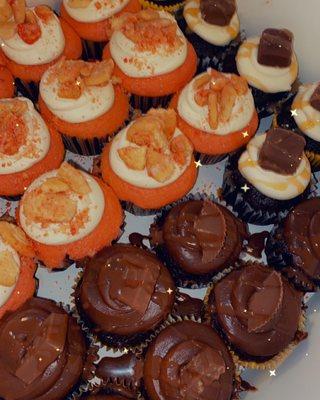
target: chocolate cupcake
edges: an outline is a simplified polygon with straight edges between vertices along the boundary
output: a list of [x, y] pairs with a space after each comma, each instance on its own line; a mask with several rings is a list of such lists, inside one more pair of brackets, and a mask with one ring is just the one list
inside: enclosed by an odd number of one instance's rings
[[259, 225], [266, 225], [275, 223], [295, 205], [304, 199], [310, 194], [311, 170], [309, 161], [304, 153], [305, 139], [292, 131], [277, 128], [271, 130], [264, 134], [255, 137], [249, 142], [245, 151], [230, 157], [226, 165], [223, 180], [222, 197], [244, 221]]
[[214, 277], [234, 264], [238, 258], [242, 248], [243, 242], [247, 235], [247, 228], [245, 224], [234, 216], [228, 209], [209, 200], [191, 200], [176, 205], [166, 213], [161, 216], [151, 227], [151, 244], [154, 248], [159, 258], [163, 260], [172, 273], [178, 286], [187, 287], [199, 287], [204, 286]]
[[145, 343], [167, 318], [173, 308], [175, 287], [169, 272], [157, 258], [148, 251], [128, 245], [114, 245], [103, 250], [94, 258], [87, 263], [83, 276], [75, 292], [76, 304], [81, 317], [85, 323], [100, 339], [104, 343], [111, 347], [116, 348], [143, 346]]
[[85, 338], [75, 319], [71, 317], [62, 309], [49, 299], [32, 298], [15, 312], [6, 314], [0, 321], [0, 398], [8, 399], [31, 400], [44, 399], [49, 400], [64, 399], [83, 383], [83, 376], [86, 368], [87, 358], [87, 347]]
[[261, 37], [252, 37], [243, 42], [238, 51], [236, 59], [237, 72], [246, 79], [251, 86], [253, 95], [255, 100], [255, 104], [261, 118], [265, 117], [275, 112], [276, 108], [295, 94], [298, 72], [298, 62], [293, 47], [294, 38], [292, 33], [285, 29], [274, 29], [268, 28], [262, 32]]
[[280, 126], [286, 129], [290, 129], [304, 136], [306, 143], [305, 152], [310, 162], [313, 171], [320, 171], [320, 82], [301, 85], [295, 98], [288, 101], [284, 104], [278, 112], [276, 118], [276, 123]]
[[[205, 71], [209, 66], [227, 72], [231, 64], [235, 64], [235, 57], [242, 40], [240, 32], [240, 23], [237, 11], [236, 0], [188, 0], [185, 4], [183, 12], [184, 20], [179, 21], [180, 27], [196, 50], [199, 62], [198, 67], [199, 72]], [[234, 72], [234, 66], [230, 72]], [[223, 68], [225, 63], [226, 69]]]
[[265, 369], [274, 368], [281, 363], [300, 341], [307, 336], [303, 331], [304, 319], [302, 308], [302, 293], [295, 290], [281, 274], [261, 264], [255, 262], [244, 265], [241, 269], [233, 271], [212, 287], [206, 301], [208, 309], [208, 315], [211, 323], [221, 334], [229, 344], [242, 365], [251, 368]]
[[310, 292], [316, 291], [320, 284], [320, 255], [319, 248], [320, 226], [320, 198], [314, 198], [305, 201], [297, 205], [279, 225], [277, 225], [267, 240], [266, 248], [266, 252], [268, 263], [282, 272], [292, 281], [299, 290]]

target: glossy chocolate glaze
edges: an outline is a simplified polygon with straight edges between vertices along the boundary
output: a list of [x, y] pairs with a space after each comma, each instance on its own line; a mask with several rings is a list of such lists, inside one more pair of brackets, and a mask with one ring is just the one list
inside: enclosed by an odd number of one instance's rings
[[197, 320], [202, 318], [204, 305], [203, 300], [196, 298], [192, 297], [185, 293], [179, 292], [177, 296], [173, 312], [172, 314], [175, 316], [184, 318], [185, 317], [195, 317]]
[[253, 257], [258, 258], [258, 259], [262, 257], [262, 253], [265, 247], [265, 242], [269, 235], [269, 231], [264, 231], [252, 234], [251, 234], [249, 238], [248, 239], [248, 243], [246, 247], [246, 249], [247, 253], [251, 255]]
[[0, 322], [0, 398], [15, 400], [52, 400], [63, 399], [77, 383], [81, 378], [83, 372], [86, 356], [86, 343], [80, 328], [74, 318], [69, 317], [67, 313], [49, 300], [37, 298], [32, 298], [14, 313], [6, 314]]
[[76, 292], [77, 301], [86, 317], [91, 321], [97, 332], [108, 333], [118, 335], [132, 335], [145, 332], [154, 328], [165, 319], [172, 309], [174, 301], [175, 286], [168, 271], [158, 259], [151, 252], [129, 245], [115, 245], [105, 249], [87, 263], [84, 273], [83, 278]]
[[277, 272], [258, 263], [249, 263], [241, 269], [232, 272], [215, 285], [209, 297], [208, 305], [213, 317], [213, 322], [218, 324], [219, 328], [230, 343], [244, 357], [262, 361], [273, 357], [285, 349], [296, 337], [302, 310], [302, 294], [291, 287], [288, 281]]

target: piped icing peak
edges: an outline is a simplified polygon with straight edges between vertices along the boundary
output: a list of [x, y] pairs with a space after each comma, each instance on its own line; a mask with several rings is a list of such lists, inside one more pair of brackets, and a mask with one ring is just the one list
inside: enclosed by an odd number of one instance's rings
[[310, 105], [316, 110], [320, 112], [320, 83], [319, 83], [313, 93], [310, 99]]
[[274, 67], [285, 68], [290, 66], [292, 58], [293, 52], [293, 33], [286, 29], [278, 29], [268, 28], [262, 32], [259, 45], [258, 52], [258, 62], [263, 65]]
[[200, 0], [200, 5], [201, 15], [204, 21], [210, 24], [221, 26], [225, 26], [229, 24], [232, 18], [236, 11], [236, 5], [235, 0]]

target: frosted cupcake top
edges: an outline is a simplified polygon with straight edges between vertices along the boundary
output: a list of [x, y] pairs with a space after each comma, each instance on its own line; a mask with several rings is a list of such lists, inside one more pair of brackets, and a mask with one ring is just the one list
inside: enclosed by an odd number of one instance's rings
[[59, 169], [51, 171], [37, 178], [29, 187], [23, 196], [20, 204], [19, 217], [21, 226], [28, 236], [35, 241], [49, 245], [60, 245], [74, 242], [83, 238], [92, 232], [98, 225], [101, 219], [106, 205], [103, 192], [96, 179], [86, 173], [76, 169], [67, 163], [63, 163]]
[[75, 61], [71, 60], [63, 60], [48, 69], [44, 74], [40, 83], [40, 95], [46, 105], [52, 113], [62, 120], [71, 123], [79, 123], [95, 119], [110, 110], [114, 103], [115, 94], [113, 84], [115, 81], [112, 77], [114, 66], [114, 62], [110, 59], [99, 62], [86, 62], [79, 60]]
[[185, 171], [190, 164], [192, 159], [193, 149], [189, 141], [176, 126], [176, 115], [174, 110], [170, 109], [151, 109], [146, 115], [139, 118], [134, 121], [116, 135], [112, 142], [109, 156], [109, 160], [112, 170], [123, 180], [135, 186], [150, 189], [163, 187], [177, 180]]
[[22, 97], [11, 99], [0, 99], [0, 175], [11, 174], [27, 170], [40, 161], [47, 155], [50, 147], [50, 133], [45, 123], [42, 118], [35, 109], [33, 104], [29, 99]]
[[109, 44], [112, 58], [125, 75], [135, 78], [142, 78], [161, 75], [174, 71], [181, 66], [185, 62], [187, 55], [187, 41], [178, 26], [173, 16], [166, 12], [147, 9], [134, 14], [128, 13], [116, 18], [112, 21], [112, 28], [113, 32]]
[[237, 13], [235, 0], [188, 0], [185, 5], [183, 13], [185, 19], [190, 30], [207, 42], [217, 46], [225, 46], [238, 36], [240, 29], [240, 23]]
[[99, 22], [111, 17], [118, 13], [128, 4], [130, 0], [63, 0], [63, 5], [66, 10], [71, 17], [75, 20], [80, 22], [91, 23]]
[[189, 83], [185, 87], [180, 93], [178, 101], [178, 111], [180, 116], [190, 125], [196, 129], [206, 132], [222, 136], [241, 130], [248, 125], [252, 118], [255, 111], [254, 101], [251, 92], [245, 79], [233, 74], [224, 74], [210, 68], [207, 71], [197, 76]]
[[309, 184], [311, 179], [311, 171], [310, 164], [304, 152], [305, 141], [303, 137], [293, 132], [284, 129], [276, 128], [264, 134], [256, 136], [248, 143], [247, 148], [242, 154], [238, 162], [238, 167], [240, 172], [248, 182], [252, 184], [257, 190], [266, 196], [278, 200], [289, 200], [303, 193]]
[[38, 6], [34, 8], [27, 8], [23, 1], [12, 3], [6, 0], [1, 12], [0, 27], [0, 43], [3, 53], [11, 60], [19, 64], [26, 65], [39, 65], [51, 62], [59, 57], [63, 53], [65, 45], [65, 38], [59, 20], [52, 10], [46, 6]]
[[296, 56], [293, 49], [293, 34], [289, 31], [285, 29], [270, 29], [265, 30], [260, 37], [253, 37], [246, 40], [240, 47], [236, 57], [237, 67], [240, 75], [246, 78], [250, 85], [266, 93], [274, 93], [290, 91], [292, 85], [296, 79], [298, 74], [298, 64]]

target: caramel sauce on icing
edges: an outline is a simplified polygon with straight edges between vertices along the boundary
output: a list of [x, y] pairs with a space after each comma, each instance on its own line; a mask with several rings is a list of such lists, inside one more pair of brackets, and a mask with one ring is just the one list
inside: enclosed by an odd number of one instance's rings
[[195, 8], [189, 8], [184, 10], [185, 15], [188, 15], [196, 19], [194, 20], [196, 21], [189, 21], [189, 28], [193, 30], [197, 24], [201, 21], [200, 11], [199, 8], [193, 7]]
[[231, 26], [227, 26], [226, 28], [227, 30], [231, 37], [232, 36], [234, 39], [238, 34], [236, 29], [235, 29]]
[[314, 128], [317, 126], [320, 126], [320, 121], [311, 120], [307, 120], [309, 121], [306, 121], [300, 125], [300, 128], [302, 131]]

